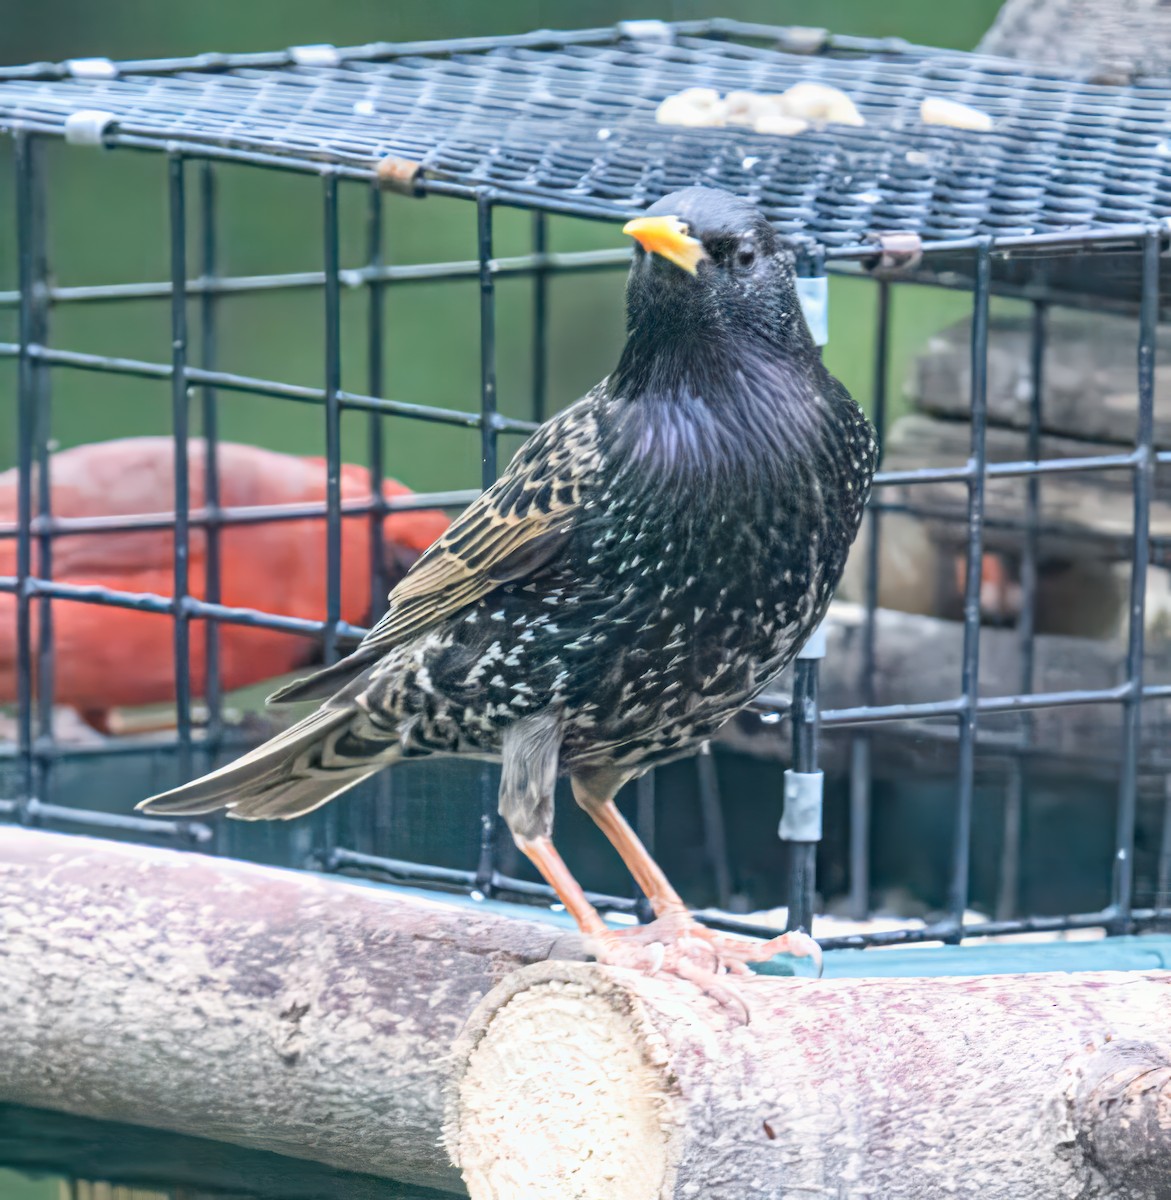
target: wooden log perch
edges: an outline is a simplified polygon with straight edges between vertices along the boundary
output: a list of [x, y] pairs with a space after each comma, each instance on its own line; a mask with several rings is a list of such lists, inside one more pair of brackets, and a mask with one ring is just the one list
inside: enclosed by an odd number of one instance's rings
[[759, 977], [743, 985], [753, 1013], [749, 1026], [733, 1024], [713, 1003], [676, 983], [583, 963], [544, 963], [511, 975], [479, 1004], [459, 1044], [445, 1134], [474, 1200], [805, 1200], [812, 1196], [929, 1200], [948, 1195], [978, 1195], [984, 1200], [1065, 1197], [1152, 1200], [1171, 1196], [1171, 972], [947, 978], [802, 981]]
[[581, 945], [556, 926], [507, 917], [467, 903], [443, 903], [361, 884], [198, 855], [13, 828], [0, 829], [0, 1101], [201, 1136], [463, 1194], [463, 1189], [441, 1146], [442, 1102], [450, 1070], [449, 1049], [478, 999], [517, 967]]

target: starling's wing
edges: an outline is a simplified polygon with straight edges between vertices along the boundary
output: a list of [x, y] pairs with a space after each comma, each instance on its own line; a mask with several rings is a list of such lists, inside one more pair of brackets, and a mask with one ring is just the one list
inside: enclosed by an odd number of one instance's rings
[[277, 691], [268, 699], [274, 703], [325, 699], [397, 645], [433, 628], [505, 583], [530, 576], [556, 558], [582, 514], [583, 495], [595, 477], [599, 461], [594, 392], [540, 428], [521, 448], [499, 480], [479, 497], [417, 561], [390, 594], [387, 612], [351, 655], [335, 665]]

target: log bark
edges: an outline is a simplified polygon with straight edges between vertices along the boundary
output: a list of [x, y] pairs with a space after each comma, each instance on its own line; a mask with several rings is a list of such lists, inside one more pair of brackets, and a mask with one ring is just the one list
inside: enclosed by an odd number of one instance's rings
[[449, 1048], [476, 1002], [512, 970], [577, 943], [557, 926], [517, 920], [465, 902], [437, 902], [384, 888], [191, 854], [11, 828], [0, 830], [0, 1101], [176, 1131], [461, 1193], [462, 1188], [440, 1145], [443, 1091], [450, 1074]]
[[1171, 972], [964, 978], [797, 981], [758, 977], [743, 985], [753, 1014], [748, 1026], [734, 1023], [715, 1004], [667, 981], [582, 963], [545, 963], [511, 975], [478, 1006], [457, 1048], [458, 1071], [449, 1099], [446, 1137], [474, 1200], [693, 1200], [806, 1200], [811, 1196], [930, 1200], [947, 1195], [978, 1195], [984, 1200], [1046, 1200], [1066, 1197], [1150, 1200], [1171, 1196], [1171, 1059]]

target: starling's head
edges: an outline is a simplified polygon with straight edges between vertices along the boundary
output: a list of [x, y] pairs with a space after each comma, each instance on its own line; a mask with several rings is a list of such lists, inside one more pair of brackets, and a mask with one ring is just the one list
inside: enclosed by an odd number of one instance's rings
[[627, 288], [628, 330], [668, 342], [695, 338], [710, 342], [713, 335], [765, 341], [791, 351], [812, 347], [796, 293], [793, 260], [766, 219], [752, 203], [723, 190], [693, 186], [668, 195], [623, 227], [638, 242]]

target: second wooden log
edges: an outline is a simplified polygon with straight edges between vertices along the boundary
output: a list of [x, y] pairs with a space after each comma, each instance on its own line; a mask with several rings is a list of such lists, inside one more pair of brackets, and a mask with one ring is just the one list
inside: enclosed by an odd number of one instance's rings
[[819, 1196], [921, 1200], [959, 1193], [991, 1200], [1069, 1196], [1146, 1200], [1167, 1196], [1171, 1150], [1165, 1122], [1171, 1111], [1171, 972], [965, 978], [802, 981], [757, 978], [744, 985], [753, 1020], [745, 1027], [680, 983], [579, 963], [545, 963], [523, 969], [502, 982], [478, 1007], [457, 1050], [457, 1078], [448, 1107], [445, 1137], [475, 1200], [796, 1200]]

